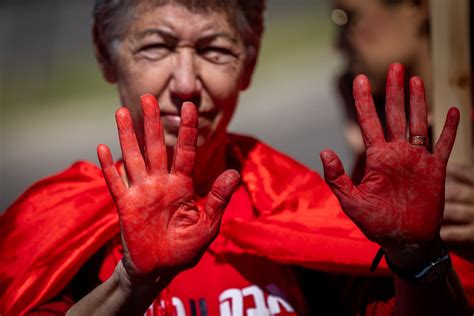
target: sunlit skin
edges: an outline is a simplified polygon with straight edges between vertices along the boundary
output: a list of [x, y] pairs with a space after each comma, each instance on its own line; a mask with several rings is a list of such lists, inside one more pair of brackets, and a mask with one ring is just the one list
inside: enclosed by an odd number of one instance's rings
[[[388, 135], [385, 137], [374, 106], [367, 77], [363, 75], [356, 77], [353, 87], [358, 119], [366, 148], [366, 157], [367, 161], [365, 175], [360, 185], [355, 186], [345, 172], [339, 159], [334, 152], [327, 150], [321, 153], [326, 180], [339, 200], [343, 209], [369, 239], [378, 243], [390, 254], [395, 253], [407, 246], [428, 243], [438, 238], [444, 209], [444, 186], [446, 175], [446, 166], [454, 141], [459, 118], [459, 111], [453, 107], [448, 113], [444, 128], [432, 154], [428, 151], [426, 146], [409, 144], [406, 135], [406, 122], [404, 110], [404, 69], [400, 64], [392, 64], [387, 75], [386, 100], [387, 123]], [[410, 135], [427, 136], [427, 110], [422, 79], [414, 76], [410, 81]], [[396, 263], [400, 258], [391, 257]]]
[[[171, 147], [175, 145], [179, 126], [179, 112], [183, 101], [192, 101], [198, 109], [199, 121], [198, 145], [215, 142], [223, 133], [235, 109], [239, 92], [247, 87], [249, 78], [247, 66], [248, 59], [247, 52], [240, 35], [230, 23], [225, 12], [216, 12], [200, 13], [192, 12], [181, 6], [172, 4], [156, 7], [141, 4], [137, 9], [140, 19], [135, 19], [126, 30], [123, 39], [118, 46], [115, 59], [117, 83], [122, 103], [129, 108], [136, 126], [142, 126], [142, 116], [138, 101], [141, 95], [148, 93], [156, 96], [160, 105], [166, 144]], [[141, 144], [141, 132], [138, 128], [137, 135]]]
[[240, 91], [247, 89], [253, 71], [257, 50], [245, 45], [241, 35], [225, 13], [220, 11], [200, 12], [191, 12], [183, 6], [172, 4], [160, 6], [150, 6], [145, 2], [138, 5], [136, 18], [131, 20], [120, 41], [114, 45], [113, 58], [109, 65], [102, 64], [106, 79], [117, 84], [122, 104], [130, 110], [135, 126], [139, 145], [143, 149], [143, 120], [139, 102], [140, 96], [146, 93], [153, 95], [159, 100], [166, 144], [168, 148], [168, 163], [172, 161], [173, 147], [176, 143], [180, 118], [179, 113], [183, 102], [192, 101], [197, 108], [199, 116], [199, 132], [197, 137], [196, 170], [194, 176], [195, 192], [203, 196], [208, 192], [215, 178], [225, 169], [225, 135], [227, 126], [235, 109]]

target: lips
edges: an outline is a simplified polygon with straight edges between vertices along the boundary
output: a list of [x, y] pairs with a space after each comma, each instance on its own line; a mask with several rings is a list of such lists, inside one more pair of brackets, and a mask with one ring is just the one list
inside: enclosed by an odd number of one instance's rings
[[[179, 128], [181, 121], [181, 117], [176, 113], [170, 113], [162, 111], [160, 115], [163, 126], [167, 133], [178, 135]], [[202, 112], [198, 113], [199, 117], [198, 123], [198, 127], [201, 133], [208, 134], [212, 128], [213, 123], [217, 115], [217, 112]]]
[[167, 114], [163, 115], [162, 113], [161, 118], [161, 120], [163, 124], [164, 129], [169, 133], [178, 135], [178, 133], [181, 120], [180, 116], [175, 114]]

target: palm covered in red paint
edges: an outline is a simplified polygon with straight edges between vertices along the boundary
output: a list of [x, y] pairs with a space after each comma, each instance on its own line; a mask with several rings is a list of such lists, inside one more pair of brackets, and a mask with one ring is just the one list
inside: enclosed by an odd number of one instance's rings
[[367, 157], [366, 172], [363, 180], [359, 186], [353, 188], [349, 202], [348, 200], [341, 201], [347, 212], [369, 238], [382, 244], [398, 241], [412, 242], [432, 240], [439, 231], [442, 219], [444, 188], [444, 165], [440, 160], [428, 153], [426, 149], [421, 147], [415, 148], [406, 142], [397, 142], [378, 147], [372, 147], [367, 150]]
[[[394, 63], [389, 70], [386, 90], [387, 138], [386, 140], [373, 103], [368, 80], [365, 76], [358, 76], [354, 81], [354, 95], [359, 122], [366, 147], [366, 168], [364, 177], [360, 185], [355, 186], [346, 174], [338, 157], [334, 152], [327, 150], [321, 153], [327, 182], [339, 200], [344, 211], [370, 240], [377, 242], [383, 247], [390, 248], [402, 245], [427, 242], [439, 236], [444, 206], [444, 189], [447, 161], [454, 142], [456, 130], [459, 119], [459, 113], [456, 108], [449, 111], [443, 132], [432, 154], [425, 145], [413, 145], [406, 140], [406, 126], [403, 85], [403, 66]], [[423, 84], [420, 78], [415, 77], [410, 80], [410, 135], [427, 137], [427, 112]]]
[[127, 188], [115, 167], [109, 149], [104, 145], [98, 146], [98, 154], [105, 177], [118, 211], [125, 254], [122, 262], [129, 275], [142, 277], [173, 276], [177, 273], [196, 264], [208, 246], [217, 235], [221, 218], [224, 210], [238, 182], [239, 176], [236, 171], [227, 171], [220, 175], [213, 185], [204, 208], [198, 207], [193, 199], [193, 184], [192, 175], [194, 167], [198, 119], [195, 105], [186, 102], [182, 108], [180, 129], [171, 171], [168, 173], [166, 149], [158, 106], [153, 96], [146, 95], [142, 97], [146, 151], [144, 161], [136, 139], [130, 114], [126, 108], [122, 108], [117, 111], [116, 116], [123, 156], [129, 183]]

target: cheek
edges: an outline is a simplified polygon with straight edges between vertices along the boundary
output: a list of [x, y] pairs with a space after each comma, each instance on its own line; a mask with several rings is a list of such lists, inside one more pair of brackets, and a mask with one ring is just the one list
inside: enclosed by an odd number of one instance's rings
[[163, 60], [162, 62], [144, 62], [137, 65], [124, 74], [123, 79], [124, 85], [129, 91], [129, 95], [141, 96], [142, 94], [149, 93], [158, 96], [162, 94], [166, 87], [166, 85], [169, 80], [170, 73], [168, 70], [170, 64]]
[[141, 114], [140, 96], [144, 94], [151, 94], [156, 96], [159, 98], [164, 91], [169, 80], [169, 64], [165, 60], [160, 62], [137, 62], [132, 66], [123, 68], [119, 76], [118, 87], [122, 103], [128, 107], [134, 115]]
[[209, 136], [216, 137], [224, 132], [234, 112], [237, 103], [241, 85], [241, 71], [239, 67], [229, 68], [233, 71], [223, 71], [216, 66], [212, 67], [208, 67], [206, 71], [201, 73], [206, 75], [201, 77], [207, 97], [211, 99], [212, 104], [217, 108], [219, 112], [211, 124], [211, 133], [213, 136], [209, 135], [205, 136], [201, 134], [198, 138], [198, 146], [202, 145], [207, 140]]
[[202, 79], [204, 87], [215, 105], [223, 110], [227, 107], [235, 105], [239, 94], [242, 81], [242, 67], [221, 65], [219, 66], [209, 66], [204, 69]]

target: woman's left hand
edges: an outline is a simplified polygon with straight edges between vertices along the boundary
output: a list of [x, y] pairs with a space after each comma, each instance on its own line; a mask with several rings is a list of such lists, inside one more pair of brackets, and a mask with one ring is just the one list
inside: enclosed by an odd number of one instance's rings
[[[324, 167], [325, 179], [339, 200], [344, 211], [369, 239], [381, 245], [392, 263], [405, 267], [415, 266], [425, 260], [434, 247], [439, 248], [438, 242], [444, 207], [444, 191], [447, 163], [455, 138], [459, 117], [459, 111], [453, 107], [449, 110], [443, 131], [432, 153], [428, 151], [426, 142], [428, 133], [427, 122], [427, 110], [423, 82], [419, 77], [413, 77], [410, 81], [410, 142], [406, 138], [407, 125], [404, 102], [404, 70], [401, 64], [392, 64], [387, 75], [386, 100], [387, 132], [386, 138], [376, 112], [367, 77], [362, 75], [355, 78], [353, 87], [358, 119], [366, 149], [367, 160], [365, 174], [360, 185], [355, 186], [345, 172], [338, 156], [333, 151], [327, 150], [320, 152]], [[421, 140], [422, 144], [416, 144], [416, 140]], [[407, 253], [420, 255], [407, 256]], [[426, 252], [421, 250], [432, 248]]]

